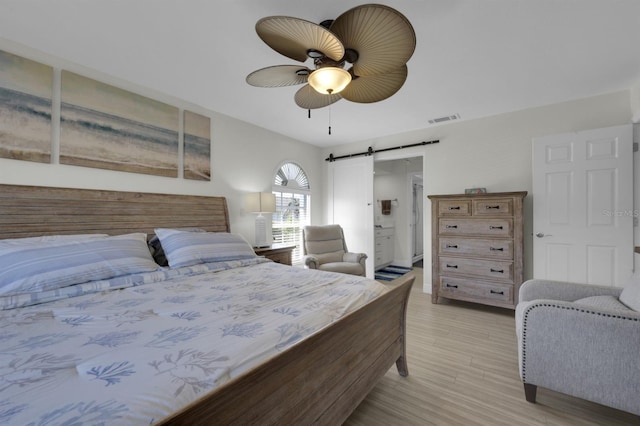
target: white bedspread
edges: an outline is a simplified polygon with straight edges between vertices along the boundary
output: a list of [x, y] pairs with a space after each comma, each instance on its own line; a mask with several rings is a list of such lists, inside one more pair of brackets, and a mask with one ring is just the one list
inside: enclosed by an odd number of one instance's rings
[[92, 425], [99, 424], [146, 425], [154, 423], [237, 375], [265, 360], [387, 291], [382, 284], [360, 277], [295, 268], [257, 259], [250, 261], [225, 263], [226, 270], [203, 273], [207, 268], [191, 267], [164, 281], [154, 282], [157, 278], [137, 281], [144, 284], [0, 312], [0, 424], [30, 425], [57, 424]]

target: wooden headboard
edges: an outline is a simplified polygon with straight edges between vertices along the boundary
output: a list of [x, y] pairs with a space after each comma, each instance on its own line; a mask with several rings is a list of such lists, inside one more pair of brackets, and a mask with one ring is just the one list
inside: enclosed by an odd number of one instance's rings
[[152, 236], [154, 228], [199, 227], [212, 232], [230, 232], [229, 215], [225, 197], [217, 197], [95, 190], [14, 185], [0, 185], [0, 239], [29, 237], [43, 235], [86, 233], [104, 233], [115, 235], [136, 232], [144, 232]]

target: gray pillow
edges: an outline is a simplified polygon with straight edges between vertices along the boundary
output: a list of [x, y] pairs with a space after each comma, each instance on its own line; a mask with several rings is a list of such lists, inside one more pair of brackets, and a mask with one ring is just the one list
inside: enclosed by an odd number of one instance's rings
[[[169, 265], [165, 252], [157, 235], [155, 235], [149, 240], [148, 244], [150, 248], [150, 251], [155, 262], [159, 265], [165, 267]], [[178, 230], [192, 232], [206, 232], [204, 229], [191, 227], [186, 227], [184, 228], [173, 228]]]
[[630, 308], [636, 311], [640, 311], [640, 272], [636, 271], [632, 276], [627, 284], [622, 291], [619, 298], [621, 302]]
[[577, 300], [573, 303], [575, 303], [603, 310], [623, 311], [627, 311], [630, 309], [628, 307], [619, 301], [619, 299], [614, 296], [608, 295], [602, 295], [598, 296], [592, 296]]

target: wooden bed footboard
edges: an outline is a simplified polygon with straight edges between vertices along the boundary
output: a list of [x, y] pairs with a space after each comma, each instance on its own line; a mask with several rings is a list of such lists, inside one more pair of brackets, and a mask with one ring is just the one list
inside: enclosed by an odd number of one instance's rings
[[161, 425], [231, 425], [320, 424], [335, 425], [342, 424], [395, 362], [401, 376], [408, 375], [405, 351], [405, 333], [406, 311], [409, 294], [415, 277], [409, 274], [387, 293], [335, 323], [321, 330], [275, 357], [236, 378], [177, 413], [163, 420]]

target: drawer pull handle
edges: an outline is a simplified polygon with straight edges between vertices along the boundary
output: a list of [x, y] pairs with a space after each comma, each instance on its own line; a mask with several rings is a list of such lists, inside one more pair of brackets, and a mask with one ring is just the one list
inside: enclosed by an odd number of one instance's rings
[[490, 226], [489, 228], [492, 230], [502, 230], [503, 228], [503, 226]]
[[502, 269], [498, 269], [490, 268], [490, 272], [495, 273], [504, 273], [504, 270]]
[[446, 283], [445, 286], [448, 288], [458, 288], [458, 285], [454, 285]]
[[446, 225], [446, 229], [456, 229], [459, 227], [456, 225]]
[[458, 265], [454, 265], [446, 264], [446, 267], [449, 268], [457, 269], [458, 267]]
[[494, 247], [490, 247], [490, 251], [504, 251], [504, 248], [500, 247], [498, 248]]
[[500, 291], [490, 290], [490, 292], [491, 294], [504, 295], [504, 291]]
[[447, 244], [446, 247], [448, 249], [457, 249], [458, 247], [458, 245]]
[[500, 209], [500, 206], [499, 205], [493, 206], [491, 206], [487, 205], [486, 208], [487, 210], [492, 209]]
[[452, 210], [460, 210], [460, 207], [458, 206], [454, 207], [449, 207], [450, 212]]

